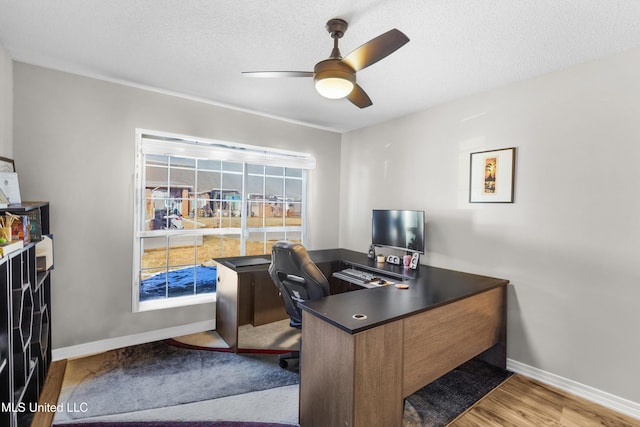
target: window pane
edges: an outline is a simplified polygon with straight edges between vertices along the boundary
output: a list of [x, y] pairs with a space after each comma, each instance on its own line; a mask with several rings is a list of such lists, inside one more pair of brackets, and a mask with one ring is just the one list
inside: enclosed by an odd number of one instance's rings
[[261, 175], [249, 175], [247, 178], [247, 191], [248, 192], [250, 199], [252, 195], [262, 195], [264, 190], [264, 177]]
[[172, 167], [181, 167], [188, 168], [192, 169], [195, 168], [196, 160], [192, 158], [175, 157], [171, 157], [170, 159], [170, 163]]
[[291, 231], [287, 231], [286, 234], [286, 240], [302, 243], [302, 234], [301, 232]]
[[139, 301], [145, 301], [162, 298], [166, 298], [167, 294], [167, 277], [165, 269], [154, 269], [150, 270], [142, 270], [140, 276], [140, 292]]
[[206, 236], [211, 238], [206, 240], [206, 244], [211, 252], [212, 258], [219, 257], [223, 257], [240, 256], [240, 234], [226, 234], [223, 235]]
[[294, 203], [288, 202], [287, 207], [285, 221], [286, 226], [302, 226], [302, 203]]
[[198, 197], [210, 198], [210, 195], [205, 195], [205, 193], [211, 193], [215, 189], [220, 189], [221, 183], [221, 173], [212, 171], [198, 171], [197, 176], [198, 185], [196, 190], [198, 194]]
[[265, 173], [266, 175], [277, 176], [284, 176], [284, 168], [282, 167], [266, 166], [265, 169]]
[[196, 247], [196, 264], [211, 264], [212, 259], [220, 256], [219, 247], [219, 243], [220, 235], [204, 235], [199, 243]]
[[167, 273], [168, 277], [168, 297], [176, 297], [194, 295], [195, 293], [195, 268], [192, 264], [192, 266], [172, 270]]
[[[220, 208], [222, 213], [222, 218], [227, 220], [231, 218], [239, 218], [241, 214], [242, 198], [242, 194], [243, 190], [242, 185], [242, 175], [223, 173], [222, 180], [223, 189], [221, 191], [221, 204]], [[223, 225], [223, 227], [230, 227], [239, 226], [240, 222], [238, 220], [237, 225]]]
[[160, 267], [165, 268], [167, 261], [167, 239], [165, 235], [160, 237], [155, 237], [143, 238], [141, 246], [142, 248], [141, 267], [144, 269], [151, 269]]
[[248, 235], [246, 246], [247, 255], [255, 255], [270, 254], [272, 245], [279, 240], [286, 240], [286, 232], [253, 232]]
[[285, 175], [288, 177], [295, 177], [302, 178], [302, 174], [303, 170], [302, 169], [292, 168], [285, 168]]
[[281, 198], [284, 194], [284, 180], [280, 178], [267, 177], [265, 180], [265, 192], [267, 199], [275, 201], [277, 198]]
[[247, 227], [264, 227], [265, 204], [260, 195], [259, 198], [253, 199], [248, 199], [248, 210]]
[[271, 248], [273, 244], [279, 241], [284, 240], [288, 240], [287, 237], [287, 233], [285, 232], [267, 232], [266, 234], [265, 232], [266, 240], [266, 253], [271, 253]]
[[221, 189], [225, 196], [229, 194], [233, 194], [237, 195], [242, 193], [242, 175], [238, 174], [228, 173], [222, 173], [222, 182]]
[[265, 232], [253, 232], [248, 234], [248, 237], [246, 241], [246, 255], [259, 255], [267, 253], [265, 246]]
[[247, 172], [250, 174], [256, 174], [263, 175], [264, 173], [264, 166], [262, 165], [247, 164]]
[[169, 183], [172, 188], [191, 190], [195, 189], [195, 169], [187, 169], [171, 167], [169, 170], [170, 175], [170, 179]]
[[155, 219], [155, 214], [156, 204], [158, 201], [150, 197], [152, 192], [148, 191], [147, 192], [148, 197], [145, 198], [144, 205], [144, 217], [141, 224], [142, 230], [146, 231], [158, 229], [162, 229], [162, 214], [160, 214], [160, 218], [157, 223]]
[[202, 244], [202, 240], [203, 236], [199, 235], [198, 236], [188, 235], [173, 235], [168, 237], [169, 243], [169, 247], [168, 251], [169, 255], [168, 260], [168, 264], [169, 268], [193, 264], [195, 263], [195, 245]]
[[201, 170], [215, 171], [219, 171], [223, 168], [221, 166], [222, 162], [218, 160], [199, 159], [197, 165], [198, 163], [198, 169]]
[[220, 190], [221, 180], [221, 172], [199, 171], [197, 175], [198, 181], [196, 198], [199, 198], [193, 203], [192, 214], [194, 217], [194, 228], [218, 228], [220, 225], [219, 208], [221, 194]]
[[169, 169], [167, 167], [155, 166], [147, 163], [145, 170], [145, 176], [147, 184], [147, 188], [154, 188], [153, 184], [157, 186], [167, 187], [168, 183], [168, 173]]
[[168, 161], [169, 157], [167, 156], [155, 155], [146, 155], [145, 158], [147, 165], [161, 165], [168, 166]]
[[302, 180], [298, 179], [285, 179], [285, 197], [288, 199], [292, 199], [296, 201], [301, 201], [302, 195]]
[[148, 205], [152, 207], [153, 210], [151, 211], [153, 216], [148, 219], [146, 225], [148, 228], [148, 230], [154, 230], [171, 229], [171, 212], [170, 208], [164, 206], [166, 202], [167, 204], [167, 199], [159, 198], [154, 198], [147, 202]]
[[224, 162], [223, 160], [222, 165], [222, 170], [225, 171], [242, 172], [243, 170], [243, 165], [242, 163], [230, 162]]
[[265, 205], [265, 226], [270, 227], [279, 227], [283, 226], [284, 210], [283, 196], [284, 194], [284, 178], [265, 177], [265, 182], [266, 192], [265, 197], [267, 201]]
[[216, 291], [216, 284], [217, 270], [215, 266], [199, 265], [195, 267], [196, 280], [195, 281], [195, 293], [197, 294], [212, 293]]
[[235, 215], [231, 204], [227, 202], [223, 202], [223, 209], [221, 210], [220, 227], [223, 228], [239, 228], [241, 225], [241, 218], [236, 216]]
[[211, 228], [215, 228], [219, 227], [219, 218], [216, 218], [214, 208], [215, 204], [212, 199], [197, 199], [193, 201], [193, 211], [195, 215], [193, 219], [194, 224], [194, 228], [198, 229]]

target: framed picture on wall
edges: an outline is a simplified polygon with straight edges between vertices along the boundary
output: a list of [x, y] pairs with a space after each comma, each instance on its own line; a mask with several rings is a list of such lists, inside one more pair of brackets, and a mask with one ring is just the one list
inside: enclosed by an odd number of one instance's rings
[[17, 204], [21, 203], [21, 197], [20, 193], [18, 177], [17, 173], [13, 172], [0, 172], [0, 189], [4, 194], [10, 205], [11, 204]]
[[0, 172], [15, 172], [15, 165], [14, 160], [8, 158], [0, 157]]
[[515, 147], [479, 152], [470, 153], [470, 166], [469, 203], [513, 203], [514, 195]]

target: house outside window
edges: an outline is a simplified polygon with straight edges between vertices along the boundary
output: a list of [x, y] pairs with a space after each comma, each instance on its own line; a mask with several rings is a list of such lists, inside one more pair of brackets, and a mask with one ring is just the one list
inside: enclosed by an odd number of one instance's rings
[[307, 154], [142, 130], [136, 131], [136, 181], [133, 298], [133, 311], [141, 311], [215, 301], [216, 267], [213, 258], [235, 256], [268, 254], [276, 241], [285, 239], [304, 243], [305, 231], [306, 174], [308, 169], [315, 167], [315, 160]]

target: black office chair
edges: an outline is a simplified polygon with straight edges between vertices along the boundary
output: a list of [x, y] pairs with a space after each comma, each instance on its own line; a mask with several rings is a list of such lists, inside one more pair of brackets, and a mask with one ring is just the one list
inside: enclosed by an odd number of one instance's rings
[[[285, 303], [286, 311], [290, 318], [290, 326], [301, 330], [302, 322], [302, 313], [298, 303], [310, 300], [320, 299], [329, 295], [329, 283], [324, 275], [310, 258], [304, 246], [299, 243], [286, 241], [278, 241], [272, 247], [272, 255], [269, 273]], [[299, 351], [280, 355], [280, 366], [284, 368], [288, 367], [288, 360], [299, 358]]]

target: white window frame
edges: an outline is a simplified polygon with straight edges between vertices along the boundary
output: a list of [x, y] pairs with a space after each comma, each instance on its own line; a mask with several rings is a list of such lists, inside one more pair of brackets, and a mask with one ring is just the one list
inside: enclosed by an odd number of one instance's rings
[[[245, 254], [245, 241], [249, 233], [258, 232], [285, 232], [290, 231], [299, 232], [304, 243], [306, 235], [305, 225], [306, 221], [306, 170], [315, 168], [315, 158], [309, 154], [244, 144], [240, 144], [224, 141], [207, 139], [171, 133], [136, 128], [135, 160], [134, 215], [132, 311], [137, 312], [198, 304], [216, 302], [215, 293], [167, 298], [140, 302], [141, 240], [145, 237], [158, 236], [158, 230], [145, 231], [143, 226], [145, 187], [144, 155], [153, 154], [165, 156], [188, 157], [243, 163], [243, 195], [241, 205], [242, 212], [240, 232], [241, 254]], [[248, 174], [246, 164], [285, 167], [303, 169], [302, 188], [302, 227], [270, 227], [248, 228], [246, 220], [247, 201], [245, 185]], [[228, 234], [228, 229], [208, 229], [204, 232], [198, 229], [181, 230], [181, 234]]]

